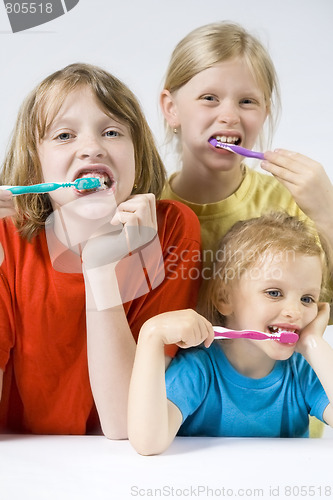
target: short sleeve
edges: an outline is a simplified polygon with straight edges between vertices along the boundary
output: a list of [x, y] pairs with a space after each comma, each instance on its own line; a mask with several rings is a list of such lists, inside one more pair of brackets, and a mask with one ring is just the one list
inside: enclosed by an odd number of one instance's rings
[[329, 400], [320, 381], [315, 372], [309, 364], [300, 354], [298, 357], [298, 373], [302, 392], [303, 392], [305, 401], [310, 415], [315, 417], [323, 422], [323, 413], [329, 402]]
[[181, 412], [183, 417], [183, 422], [199, 408], [207, 395], [208, 386], [209, 382], [207, 378], [209, 371], [205, 365], [208, 359], [204, 351], [195, 348], [193, 349], [180, 350], [169, 366], [165, 374], [167, 398], [177, 406]]

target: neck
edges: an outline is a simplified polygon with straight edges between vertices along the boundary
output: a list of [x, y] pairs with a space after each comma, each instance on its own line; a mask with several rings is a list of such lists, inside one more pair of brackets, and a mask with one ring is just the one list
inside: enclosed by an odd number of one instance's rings
[[259, 379], [268, 375], [274, 367], [276, 362], [256, 347], [255, 344], [247, 339], [235, 339], [237, 340], [220, 341], [220, 344], [227, 358], [233, 367], [242, 375], [255, 379]]
[[202, 204], [215, 203], [225, 199], [232, 195], [239, 187], [243, 179], [243, 170], [240, 165], [236, 170], [226, 171], [210, 171], [208, 176], [207, 171], [198, 169], [188, 168], [184, 166], [180, 172], [174, 178], [171, 187], [176, 194], [183, 199], [193, 203]]

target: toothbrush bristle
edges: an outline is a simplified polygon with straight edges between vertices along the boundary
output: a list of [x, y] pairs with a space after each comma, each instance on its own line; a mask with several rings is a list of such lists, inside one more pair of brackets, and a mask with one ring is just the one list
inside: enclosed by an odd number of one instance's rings
[[99, 187], [100, 187], [100, 179], [95, 177], [83, 177], [85, 178], [80, 178], [75, 181], [75, 185], [76, 189], [80, 190], [84, 190], [95, 189]]
[[292, 332], [281, 332], [277, 338], [282, 343], [294, 343], [298, 341], [299, 337], [300, 336], [296, 333]]

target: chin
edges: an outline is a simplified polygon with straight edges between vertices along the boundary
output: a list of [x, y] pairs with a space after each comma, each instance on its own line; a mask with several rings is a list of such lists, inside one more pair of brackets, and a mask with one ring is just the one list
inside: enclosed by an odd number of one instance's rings
[[283, 352], [274, 352], [270, 357], [276, 361], [283, 361], [288, 359], [292, 356], [294, 352], [294, 348], [290, 349], [283, 350], [285, 351]]
[[110, 206], [107, 200], [103, 201], [104, 200], [87, 200], [87, 203], [81, 203], [77, 206], [75, 210], [76, 214], [85, 219], [94, 220], [99, 220], [108, 217], [110, 221], [115, 213], [116, 206]]

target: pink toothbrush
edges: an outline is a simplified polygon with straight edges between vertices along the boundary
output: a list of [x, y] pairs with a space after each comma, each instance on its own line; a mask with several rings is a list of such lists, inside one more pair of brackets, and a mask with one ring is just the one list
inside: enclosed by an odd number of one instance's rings
[[226, 143], [221, 142], [214, 138], [210, 138], [208, 142], [215, 147], [225, 149], [238, 154], [246, 157], [255, 158], [263, 160], [264, 158], [264, 154], [260, 152], [258, 152], [252, 151], [237, 145]]
[[281, 332], [274, 334], [266, 333], [257, 331], [249, 330], [245, 330], [237, 331], [217, 326], [214, 326], [215, 339], [241, 338], [245, 338], [257, 340], [265, 340], [269, 339], [278, 340], [282, 343], [295, 343], [299, 339], [299, 335], [293, 332]]

